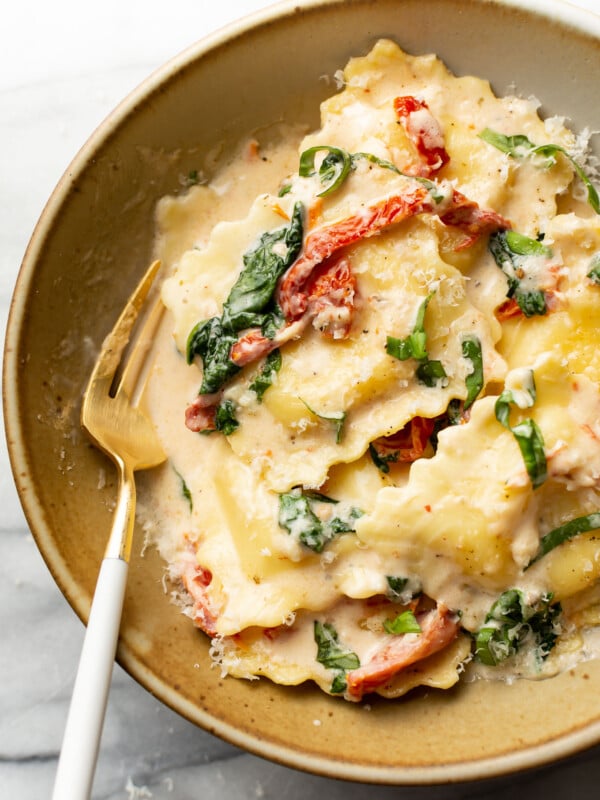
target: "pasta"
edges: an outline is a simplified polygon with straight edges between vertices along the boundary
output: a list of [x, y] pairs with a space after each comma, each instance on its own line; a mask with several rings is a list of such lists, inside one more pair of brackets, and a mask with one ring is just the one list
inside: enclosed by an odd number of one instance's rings
[[393, 699], [420, 685], [448, 689], [463, 674], [505, 678], [552, 676], [571, 659], [589, 657], [600, 604], [600, 390], [600, 204], [583, 166], [584, 146], [558, 119], [540, 120], [534, 100], [494, 96], [488, 83], [475, 77], [455, 77], [435, 56], [411, 56], [384, 39], [367, 55], [348, 62], [340, 90], [322, 104], [321, 128], [308, 135], [286, 128], [287, 143], [265, 149], [252, 140], [212, 182], [193, 187], [184, 196], [162, 200], [158, 212], [157, 256], [173, 268], [161, 291], [167, 314], [157, 344], [146, 400], [170, 460], [144, 479], [143, 513], [188, 616], [211, 638], [213, 660], [229, 675], [294, 685], [311, 679], [327, 692], [355, 702], [374, 692]]

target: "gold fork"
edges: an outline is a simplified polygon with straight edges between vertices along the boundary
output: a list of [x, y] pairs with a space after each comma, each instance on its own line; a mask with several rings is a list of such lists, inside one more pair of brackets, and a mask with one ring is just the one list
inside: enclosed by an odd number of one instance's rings
[[90, 796], [112, 672], [122, 611], [134, 523], [136, 498], [134, 471], [160, 465], [166, 458], [153, 425], [137, 405], [145, 380], [144, 370], [148, 347], [162, 311], [158, 300], [144, 322], [140, 334], [128, 353], [124, 354], [161, 262], [154, 262], [131, 296], [113, 329], [104, 342], [84, 395], [81, 417], [82, 426], [96, 443], [116, 464], [119, 476], [118, 498], [110, 534], [95, 590], [66, 725], [54, 788], [53, 800], [86, 800]]

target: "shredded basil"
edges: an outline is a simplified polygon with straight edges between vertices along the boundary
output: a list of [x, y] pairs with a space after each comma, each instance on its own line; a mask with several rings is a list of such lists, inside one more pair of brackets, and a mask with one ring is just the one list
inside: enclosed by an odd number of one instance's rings
[[322, 420], [333, 423], [334, 428], [336, 435], [336, 444], [340, 444], [342, 439], [344, 426], [346, 419], [346, 412], [341, 411], [337, 412], [333, 412], [330, 414], [322, 414], [317, 412], [312, 408], [301, 398], [299, 398], [306, 407], [310, 413]]
[[551, 604], [552, 594], [546, 594], [532, 605], [528, 605], [523, 594], [519, 589], [512, 589], [503, 593], [492, 606], [486, 617], [483, 625], [475, 636], [475, 655], [484, 665], [495, 666], [517, 653], [526, 642], [531, 643], [538, 658], [545, 659], [555, 645], [558, 633], [558, 619], [561, 612], [561, 604]]
[[413, 612], [409, 610], [407, 610], [397, 615], [393, 620], [385, 620], [383, 625], [386, 632], [393, 635], [412, 633], [421, 633], [421, 628]]
[[530, 380], [529, 385], [520, 391], [505, 389], [498, 398], [495, 405], [495, 417], [506, 428], [512, 432], [518, 444], [531, 482], [534, 489], [542, 485], [547, 478], [547, 464], [544, 449], [544, 442], [542, 434], [534, 420], [526, 419], [512, 428], [510, 424], [510, 408], [513, 404], [522, 409], [530, 407], [535, 403], [536, 393], [533, 372], [529, 370]]
[[317, 645], [317, 651], [316, 660], [326, 668], [337, 671], [331, 687], [331, 692], [336, 694], [345, 691], [346, 687], [345, 674], [348, 670], [353, 670], [360, 667], [359, 656], [351, 650], [340, 643], [338, 633], [333, 625], [315, 620], [314, 625], [314, 639]]
[[419, 382], [429, 387], [433, 387], [448, 377], [442, 364], [439, 360], [432, 360], [428, 359], [427, 342], [427, 337], [424, 326], [425, 313], [428, 305], [434, 293], [432, 292], [422, 301], [417, 312], [417, 317], [412, 332], [404, 339], [388, 336], [386, 343], [386, 353], [400, 360], [405, 360], [412, 358], [419, 362], [415, 372], [417, 378]]
[[545, 555], [558, 546], [568, 541], [581, 534], [595, 530], [600, 529], [600, 511], [573, 519], [552, 530], [541, 538], [539, 548], [537, 553], [528, 566], [529, 567]]
[[578, 176], [586, 188], [589, 203], [596, 213], [600, 214], [600, 198], [597, 191], [591, 181], [582, 168], [563, 146], [552, 144], [537, 145], [530, 141], [526, 135], [521, 134], [507, 136], [487, 128], [478, 135], [485, 141], [514, 158], [541, 156], [546, 159], [546, 166], [550, 167], [555, 164], [557, 154], [561, 154], [569, 160]]
[[229, 359], [231, 348], [236, 341], [238, 332], [249, 327], [260, 327], [264, 335], [272, 338], [277, 328], [281, 326], [283, 319], [279, 310], [273, 305], [273, 297], [278, 279], [295, 260], [302, 246], [303, 228], [303, 207], [301, 203], [296, 203], [289, 225], [263, 234], [257, 245], [243, 256], [243, 268], [224, 304], [222, 316], [200, 322], [192, 330], [188, 338], [186, 352], [188, 364], [192, 362], [196, 356], [200, 356], [203, 364], [203, 377], [200, 394], [214, 393], [239, 371], [239, 367]]
[[512, 230], [494, 232], [489, 238], [489, 248], [496, 263], [506, 276], [508, 281], [508, 288], [507, 297], [514, 299], [526, 317], [546, 314], [547, 308], [543, 290], [526, 286], [522, 276], [527, 275], [528, 267], [528, 262], [531, 258], [548, 257], [552, 256], [552, 251], [538, 240], [531, 238]]
[[273, 383], [275, 373], [279, 372], [282, 364], [281, 352], [277, 349], [269, 353], [264, 363], [258, 373], [248, 387], [256, 393], [258, 403], [262, 402], [262, 398], [267, 390]]
[[355, 531], [355, 521], [362, 516], [363, 512], [355, 507], [351, 507], [344, 513], [333, 515], [328, 519], [323, 519], [314, 512], [317, 503], [337, 504], [338, 501], [311, 491], [304, 491], [297, 486], [288, 492], [279, 495], [279, 505], [278, 524], [305, 546], [314, 552], [321, 553], [326, 545], [337, 536]]
[[590, 263], [590, 268], [586, 276], [595, 284], [600, 285], [600, 253], [596, 253], [592, 259]]

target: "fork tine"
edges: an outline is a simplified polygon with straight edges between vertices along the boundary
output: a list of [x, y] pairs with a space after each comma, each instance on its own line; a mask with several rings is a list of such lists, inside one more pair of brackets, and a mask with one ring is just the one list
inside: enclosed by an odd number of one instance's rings
[[88, 383], [87, 394], [95, 383], [99, 381], [110, 380], [111, 385], [121, 361], [121, 357], [128, 343], [134, 326], [160, 266], [160, 261], [155, 261], [150, 266], [127, 303], [115, 325], [104, 341], [100, 355]]
[[130, 350], [125, 352], [123, 372], [113, 384], [112, 390], [115, 394], [123, 392], [128, 396], [132, 405], [137, 406], [139, 398], [145, 384], [145, 377], [150, 365], [147, 356], [163, 313], [164, 308], [159, 294], [150, 309], [145, 316], [138, 335]]

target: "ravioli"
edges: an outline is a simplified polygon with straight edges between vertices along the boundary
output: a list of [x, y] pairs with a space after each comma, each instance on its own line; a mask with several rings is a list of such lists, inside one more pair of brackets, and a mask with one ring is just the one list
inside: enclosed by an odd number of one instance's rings
[[170, 461], [143, 479], [141, 517], [167, 563], [175, 594], [192, 620], [212, 639], [211, 655], [225, 674], [294, 685], [311, 680], [327, 693], [357, 702], [374, 692], [395, 699], [419, 685], [447, 689], [466, 671], [487, 677], [549, 677], [584, 650], [588, 630], [598, 624], [595, 600], [600, 572], [600, 325], [600, 202], [582, 159], [582, 142], [556, 118], [541, 120], [533, 100], [495, 97], [486, 80], [453, 76], [434, 55], [412, 56], [384, 39], [367, 55], [348, 62], [336, 93], [322, 104], [320, 129], [305, 136], [286, 128], [287, 141], [264, 148], [253, 140], [210, 182], [159, 205], [156, 255], [172, 269], [161, 290], [166, 313], [145, 398]]

